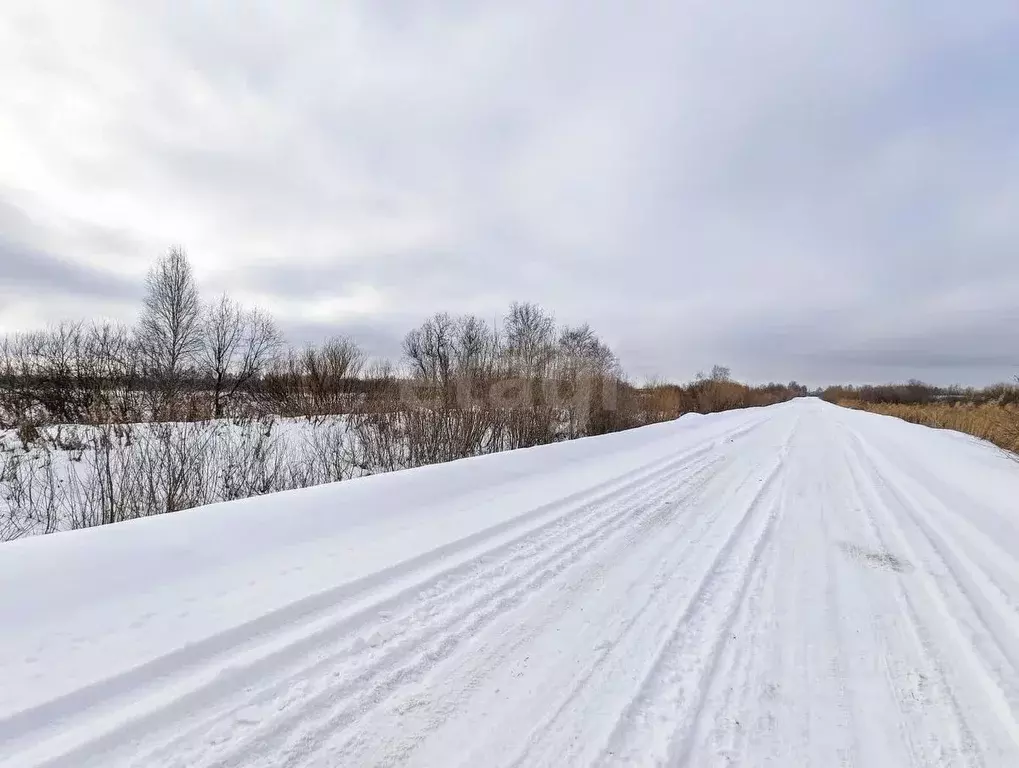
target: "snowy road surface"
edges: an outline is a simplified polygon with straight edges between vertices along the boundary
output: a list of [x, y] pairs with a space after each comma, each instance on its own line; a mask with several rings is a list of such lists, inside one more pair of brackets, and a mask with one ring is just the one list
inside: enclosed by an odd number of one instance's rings
[[769, 408], [698, 417], [605, 437], [493, 456], [0, 546], [0, 764], [214, 768], [399, 765], [458, 766], [678, 765], [683, 766], [1019, 766], [1019, 464], [977, 440], [802, 399]]

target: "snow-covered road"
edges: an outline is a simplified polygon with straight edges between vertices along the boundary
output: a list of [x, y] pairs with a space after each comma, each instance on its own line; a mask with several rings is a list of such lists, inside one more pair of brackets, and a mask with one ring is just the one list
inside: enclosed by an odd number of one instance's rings
[[1019, 751], [1019, 464], [984, 443], [807, 399], [777, 406], [682, 420], [620, 434], [482, 458], [0, 546], [0, 764], [217, 768], [396, 765], [453, 766], [683, 765], [688, 766], [1018, 766]]

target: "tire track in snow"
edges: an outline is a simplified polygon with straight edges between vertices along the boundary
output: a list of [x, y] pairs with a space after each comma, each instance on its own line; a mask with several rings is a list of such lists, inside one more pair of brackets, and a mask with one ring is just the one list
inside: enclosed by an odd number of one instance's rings
[[[777, 551], [774, 542], [784, 512], [785, 486], [779, 481], [788, 475], [785, 463], [788, 458], [788, 451], [796, 429], [796, 424], [778, 459], [779, 467], [764, 495], [770, 497], [769, 501], [759, 498], [757, 504], [767, 508], [767, 517], [763, 528], [756, 538], [736, 593], [725, 614], [722, 624], [715, 633], [706, 668], [699, 676], [684, 724], [678, 726], [671, 735], [667, 753], [670, 765], [688, 765], [699, 723], [704, 716], [704, 704], [711, 686], [715, 681], [723, 654], [730, 639], [736, 638], [732, 631], [741, 612], [748, 611], [748, 623], [753, 623], [757, 618], [750, 613], [750, 608], [763, 590]], [[711, 603], [711, 599], [703, 600], [700, 604]]]
[[[831, 544], [834, 540], [831, 534], [828, 520], [822, 515], [823, 542], [827, 545], [825, 555], [826, 582], [825, 589], [825, 627], [835, 641], [835, 654], [831, 662], [831, 673], [836, 682], [836, 697], [838, 709], [838, 723], [848, 735], [849, 742], [847, 746], [837, 748], [840, 768], [848, 768], [857, 764], [859, 749], [856, 736], [858, 729], [856, 720], [857, 698], [847, 684], [850, 667], [843, 630], [846, 625], [842, 622], [843, 608], [838, 586], [835, 582], [836, 567], [835, 562], [836, 553]], [[802, 574], [802, 578], [810, 578], [810, 574]]]
[[[670, 765], [721, 766], [737, 765], [746, 752], [749, 733], [763, 724], [749, 721], [743, 714], [746, 702], [763, 693], [755, 690], [756, 674], [769, 637], [778, 618], [775, 612], [778, 590], [776, 570], [780, 565], [779, 531], [785, 520], [781, 513], [753, 566], [747, 573], [743, 588], [730, 608], [731, 620], [719, 634], [715, 653], [697, 688], [697, 698], [690, 705], [690, 723], [676, 728], [664, 762]], [[776, 490], [774, 503], [780, 510], [786, 507], [786, 486], [783, 482]], [[782, 590], [792, 590], [797, 585], [783, 582]], [[762, 695], [774, 695], [767, 688]]]
[[[898, 509], [920, 535], [954, 589], [955, 599], [950, 598], [944, 587], [923, 568], [917, 568], [916, 576], [930, 604], [943, 620], [938, 625], [948, 630], [947, 639], [969, 663], [986, 701], [1010, 742], [1010, 749], [1019, 748], [1019, 722], [1016, 718], [1016, 704], [1008, 693], [1016, 691], [1016, 671], [1009, 647], [1019, 643], [1019, 624], [1009, 604], [998, 595], [994, 600], [996, 587], [985, 576], [982, 580], [975, 576], [981, 569], [933, 529], [937, 524], [901, 483], [893, 483], [885, 470], [879, 467], [876, 459], [881, 453], [855, 431], [851, 433], [859, 455], [863, 456], [884, 500], [882, 505], [901, 548], [915, 564], [920, 565], [923, 561], [894, 512]], [[953, 610], [949, 602], [963, 603], [982, 630], [980, 637], [990, 639], [1001, 660], [1012, 668], [1006, 671], [996, 664], [973, 642], [974, 633], [964, 628], [958, 610]], [[989, 745], [976, 746], [975, 736], [964, 720], [963, 708], [956, 705], [974, 752], [988, 753]], [[980, 597], [989, 603], [997, 621], [989, 622], [978, 606]], [[975, 589], [967, 589], [966, 580], [955, 569], [960, 567], [977, 582], [969, 582]], [[1001, 623], [1012, 633], [1008, 642], [1002, 640], [1000, 634]], [[946, 550], [952, 552], [955, 557], [945, 557]], [[968, 689], [970, 680], [960, 680]], [[998, 746], [1004, 755], [1005, 745]]]
[[[867, 492], [867, 471], [843, 430], [830, 433], [829, 444], [835, 446], [849, 486], [842, 485], [840, 535], [825, 537], [829, 557], [839, 552], [842, 566], [855, 569], [859, 576], [841, 581], [842, 588], [847, 590], [840, 645], [850, 642], [854, 651], [852, 663], [842, 668], [855, 699], [852, 761], [846, 764], [863, 766], [879, 763], [928, 767], [956, 765], [970, 754], [968, 726], [961, 721], [959, 708], [942, 670], [923, 636], [923, 630], [904, 590], [902, 572], [854, 562], [846, 556], [845, 543], [862, 541], [880, 553], [890, 552], [882, 526], [871, 511], [880, 505]], [[888, 706], [897, 713], [895, 720], [872, 718], [870, 710], [885, 711]], [[879, 674], [883, 687], [868, 682]], [[951, 728], [945, 729], [944, 712], [948, 712]]]
[[[946, 481], [944, 477], [933, 474], [921, 464], [899, 461], [899, 467], [915, 482], [912, 495], [915, 508], [922, 512], [926, 506], [937, 510], [937, 518], [951, 529], [951, 537], [942, 531], [942, 537], [961, 546], [966, 543], [975, 550], [986, 579], [992, 583], [996, 593], [1008, 606], [1008, 614], [1019, 614], [1019, 606], [1007, 596], [1019, 593], [1019, 569], [1014, 556], [999, 543], [1013, 537], [1019, 532], [1019, 525], [1001, 516], [994, 510], [980, 509], [982, 523], [992, 522], [998, 529], [990, 533], [977, 526], [972, 515], [974, 500]], [[974, 557], [965, 556], [966, 561], [976, 564]], [[993, 566], [995, 572], [992, 578], [989, 566]], [[923, 503], [919, 497], [917, 493], [922, 494]]]
[[[741, 754], [744, 746], [747, 725], [739, 722], [733, 715], [739, 703], [751, 697], [752, 677], [758, 647], [742, 638], [753, 633], [762, 620], [760, 613], [764, 594], [769, 588], [778, 553], [773, 533], [767, 533], [767, 539], [755, 553], [755, 559], [739, 592], [728, 619], [719, 633], [689, 709], [688, 722], [678, 727], [674, 733], [668, 751], [668, 763], [672, 765], [688, 765], [699, 734], [704, 734], [707, 724], [713, 723], [715, 731], [726, 732], [733, 741], [720, 753], [726, 765], [730, 764], [730, 757]], [[715, 693], [721, 700], [710, 711], [706, 706]], [[778, 526], [781, 520], [775, 520], [774, 527]], [[721, 733], [716, 733], [715, 738], [721, 738]], [[698, 768], [707, 764], [698, 762]]]
[[[626, 477], [612, 479], [584, 491], [524, 513], [510, 521], [376, 574], [315, 596], [210, 639], [112, 679], [108, 679], [0, 722], [0, 745], [7, 737], [29, 745], [26, 755], [60, 764], [59, 755], [64, 754], [72, 765], [123, 740], [129, 741], [157, 727], [168, 716], [185, 714], [208, 695], [217, 696], [244, 684], [245, 675], [264, 671], [264, 665], [289, 653], [359, 626], [383, 604], [408, 600], [422, 589], [458, 572], [470, 570], [483, 560], [501, 557], [508, 549], [536, 536], [546, 536], [565, 521], [598, 518], [604, 505], [644, 496], [646, 484], [684, 475], [727, 438], [755, 430], [760, 421], [709, 438], [678, 457], [652, 463]], [[45, 739], [30, 739], [34, 731], [48, 729], [77, 710], [93, 716], [103, 707], [112, 714], [110, 731], [104, 733], [87, 722], [80, 725], [76, 744], [75, 733], [62, 733], [62, 744], [47, 750]], [[158, 687], [173, 662], [177, 673], [213, 668], [193, 684], [170, 694], [168, 701], [160, 699]], [[550, 516], [554, 517], [511, 538], [504, 537], [522, 522]], [[157, 688], [156, 702], [147, 712], [141, 698], [152, 686]], [[225, 668], [215, 669], [212, 662], [221, 657], [231, 657]], [[376, 593], [385, 593], [388, 584], [395, 595], [376, 599]], [[255, 661], [238, 662], [247, 650]], [[463, 550], [468, 558], [456, 563], [456, 555]], [[425, 580], [415, 582], [416, 574], [424, 570]], [[496, 545], [485, 548], [486, 540], [494, 540]], [[262, 647], [271, 649], [263, 660]], [[341, 614], [334, 619], [329, 608]], [[446, 560], [455, 564], [442, 568]], [[171, 685], [181, 684], [171, 677]]]
[[[351, 699], [358, 702], [346, 708], [365, 715], [365, 701], [376, 704], [398, 686], [419, 675], [453, 651], [457, 638], [474, 632], [620, 532], [685, 494], [684, 486], [712, 470], [718, 460], [698, 454], [697, 459], [672, 467], [649, 486], [642, 485], [609, 507], [617, 511], [606, 517], [605, 505], [596, 505], [566, 538], [560, 525], [547, 528], [534, 552], [520, 558], [528, 567], [524, 570], [510, 570], [503, 558], [510, 548], [506, 546], [484, 556], [490, 575], [509, 570], [509, 577], [502, 580], [480, 577], [476, 568], [461, 568], [460, 578], [466, 592], [477, 592], [479, 583], [487, 586], [466, 605], [449, 604], [449, 583], [435, 583], [430, 601], [418, 604], [419, 586], [386, 605], [372, 606], [373, 616], [381, 609], [395, 609], [404, 603], [414, 605], [404, 622], [409, 633], [390, 637], [377, 652], [373, 647], [356, 649], [346, 657], [364, 661], [360, 667], [328, 670], [338, 659], [330, 655], [286, 679], [292, 681], [320, 678], [328, 671], [328, 684], [317, 693], [304, 690], [294, 697], [300, 706], [273, 720], [271, 734], [252, 734], [250, 726], [231, 728], [231, 750], [237, 749], [235, 758], [220, 756], [214, 765], [245, 765], [251, 754], [238, 741], [254, 740], [261, 754], [274, 747], [282, 748], [296, 726], [306, 724], [316, 711], [328, 709]], [[345, 717], [331, 717], [322, 727], [331, 734]], [[447, 609], [437, 619], [431, 610], [437, 606]], [[308, 744], [296, 747], [294, 754], [307, 754]], [[173, 743], [164, 752], [169, 756], [178, 749]], [[193, 734], [189, 732], [178, 743], [185, 743]], [[345, 681], [339, 687], [331, 684], [337, 680]], [[529, 546], [528, 540], [513, 546]], [[238, 731], [250, 731], [238, 739]], [[371, 634], [370, 626], [360, 634]], [[234, 709], [245, 709], [247, 701]], [[286, 680], [276, 687], [286, 688]], [[591, 521], [594, 527], [583, 527]]]
[[[931, 551], [960, 596], [965, 597], [977, 621], [986, 631], [981, 634], [994, 645], [990, 650], [999, 658], [995, 665], [981, 653], [994, 674], [1008, 689], [1002, 688], [1010, 703], [1010, 709], [1014, 714], [1019, 706], [1019, 616], [1015, 607], [1001, 588], [984, 569], [970, 558], [944, 529], [935, 516], [927, 511], [927, 507], [936, 507], [943, 517], [955, 520], [958, 516], [931, 495], [923, 504], [913, 492], [903, 487], [901, 483], [891, 491], [912, 523], [928, 543]], [[980, 553], [996, 564], [1001, 563], [998, 547], [990, 547], [976, 537], [983, 535], [966, 525], [962, 531], [954, 530], [960, 539], [978, 542]]]
[[[978, 744], [967, 714], [973, 715], [974, 709], [962, 705], [958, 686], [967, 682], [950, 676], [943, 658], [944, 637], [938, 637], [940, 629], [948, 630], [952, 642], [971, 663], [984, 699], [1007, 732], [1017, 732], [1016, 726], [1007, 707], [1002, 711], [1003, 701], [1001, 691], [989, 677], [986, 668], [965, 636], [939, 588], [923, 567], [924, 563], [897, 518], [895, 509], [903, 510], [901, 500], [890, 487], [886, 478], [857, 434], [847, 428], [857, 488], [861, 490], [869, 489], [871, 494], [860, 494], [874, 500], [873, 508], [881, 512], [885, 524], [879, 524], [868, 504], [862, 508], [874, 541], [886, 551], [900, 551], [917, 567], [910, 577], [920, 584], [919, 595], [939, 617], [935, 626], [921, 619], [922, 606], [900, 580], [895, 580], [894, 592], [909, 623], [909, 631], [926, 665], [936, 676], [936, 684], [944, 700], [941, 705], [951, 713], [954, 747], [951, 753], [935, 759], [934, 765], [957, 765], [961, 759], [967, 766], [982, 766], [986, 764], [982, 756], [987, 746]], [[924, 722], [929, 736], [940, 740], [939, 730], [946, 724], [944, 718], [938, 718], [934, 705], [925, 707], [923, 714], [926, 719], [934, 718], [934, 722]], [[893, 536], [897, 546], [890, 547], [884, 529]], [[899, 710], [904, 722], [908, 721], [900, 705]], [[889, 686], [895, 689], [895, 681], [889, 680]]]
[[[666, 528], [674, 514], [660, 514], [627, 531], [625, 547], [620, 547], [620, 560], [634, 556], [638, 540], [646, 537], [648, 527], [671, 531], [667, 539], [655, 542], [655, 554], [641, 551], [638, 558], [647, 564], [634, 579], [633, 588], [651, 581], [652, 589], [633, 610], [633, 599], [627, 598], [608, 604], [619, 608], [610, 612], [611, 620], [603, 629], [604, 640], [594, 654], [565, 686], [566, 694], [556, 696], [557, 703], [527, 738], [528, 750], [509, 760], [508, 765], [541, 764], [538, 752], [551, 750], [555, 753], [551, 760], [554, 765], [571, 762], [576, 742], [548, 744], [547, 737], [560, 735], [556, 720], [562, 715], [584, 705], [583, 696], [589, 693], [597, 698], [597, 691], [611, 682], [611, 670], [606, 669], [613, 661], [620, 664], [619, 674], [624, 674], [630, 643], [649, 615], [668, 611], [670, 581], [687, 566], [687, 556], [698, 549], [717, 522], [722, 510], [714, 507], [695, 515], [698, 503], [691, 500], [681, 517], [682, 524]], [[606, 566], [596, 561], [585, 571], [560, 585], [554, 600], [545, 606], [539, 617], [527, 615], [511, 635], [499, 635], [497, 644], [474, 647], [469, 657], [462, 659], [453, 679], [443, 678], [445, 693], [441, 700], [429, 700], [427, 721], [409, 726], [405, 716], [389, 722], [390, 730], [401, 734], [395, 739], [385, 736], [385, 726], [364, 733], [359, 727], [354, 736], [343, 743], [343, 762], [351, 764], [397, 764], [454, 715], [471, 703], [470, 694], [511, 661], [521, 648], [542, 637], [551, 625], [593, 596], [584, 592], [603, 575], [618, 578], [618, 562]], [[373, 744], [372, 739], [381, 739], [384, 746]], [[599, 603], [606, 598], [600, 594], [596, 598]], [[709, 482], [722, 479], [716, 474]]]
[[[631, 760], [634, 742], [641, 744], [641, 758], [645, 763], [650, 758], [661, 764], [672, 757], [682, 760], [686, 745], [675, 745], [695, 717], [717, 663], [727, 631], [750, 588], [781, 513], [773, 490], [785, 470], [785, 459], [797, 427], [795, 423], [784, 441], [778, 457], [719, 550], [713, 556], [686, 604], [658, 650], [636, 693], [622, 713], [599, 758], [599, 765]], [[750, 524], [762, 509], [764, 519], [756, 529]], [[741, 543], [750, 550], [742, 559], [737, 556]], [[717, 608], [720, 598], [728, 608], [722, 613]], [[663, 731], [667, 731], [664, 742], [660, 739]]]
[[[268, 764], [290, 766], [299, 763], [342, 730], [352, 728], [398, 689], [420, 680], [438, 664], [451, 656], [466, 639], [472, 637], [508, 611], [532, 599], [542, 589], [566, 571], [584, 560], [618, 535], [658, 514], [664, 508], [678, 504], [690, 491], [686, 487], [690, 482], [677, 486], [668, 477], [661, 484], [640, 492], [638, 506], [628, 508], [615, 516], [613, 525], [593, 537], [575, 538], [564, 545], [565, 555], [513, 579], [513, 591], [484, 592], [451, 623], [441, 622], [429, 635], [429, 641], [422, 652], [422, 642], [414, 640], [406, 644], [406, 654], [400, 654], [396, 660], [373, 664], [343, 689], [326, 688], [319, 696], [304, 700], [301, 709], [281, 721], [277, 721], [269, 735], [258, 740], [258, 753], [265, 754], [267, 750], [274, 755]], [[235, 757], [213, 763], [218, 768], [239, 768], [248, 764], [249, 756], [241, 749]], [[694, 473], [690, 480], [699, 481], [699, 473]]]

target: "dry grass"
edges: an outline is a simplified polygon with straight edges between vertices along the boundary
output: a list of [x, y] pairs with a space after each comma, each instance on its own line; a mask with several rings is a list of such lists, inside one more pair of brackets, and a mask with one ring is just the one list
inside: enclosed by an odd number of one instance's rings
[[945, 403], [925, 404], [896, 404], [864, 403], [859, 401], [843, 400], [838, 403], [844, 406], [896, 417], [909, 422], [935, 428], [948, 429], [966, 433], [988, 441], [1002, 448], [1019, 454], [1019, 408], [1013, 405], [985, 404], [949, 404]]

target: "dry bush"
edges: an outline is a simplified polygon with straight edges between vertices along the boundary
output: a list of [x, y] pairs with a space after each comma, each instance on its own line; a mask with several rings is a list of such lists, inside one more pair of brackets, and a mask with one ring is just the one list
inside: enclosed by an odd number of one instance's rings
[[696, 410], [700, 413], [710, 413], [739, 408], [746, 406], [747, 386], [730, 381], [712, 379], [694, 384], [692, 388], [696, 404]]
[[676, 418], [684, 414], [696, 410], [696, 398], [688, 389], [678, 385], [659, 382], [651, 382], [639, 391], [638, 395], [640, 403], [636, 407], [645, 414], [645, 420], [650, 423]]
[[301, 431], [302, 439], [289, 439], [276, 419], [208, 422], [157, 423], [140, 425], [108, 425], [63, 431], [51, 427], [27, 450], [8, 440], [0, 448], [0, 541], [51, 531], [84, 528], [274, 492], [348, 479], [357, 472], [352, 434], [346, 422], [334, 419]]
[[[709, 378], [700, 374], [695, 381], [686, 386], [665, 383], [659, 380], [652, 380], [643, 387], [634, 391], [625, 407], [638, 410], [632, 421], [645, 424], [673, 419], [691, 412], [705, 414], [739, 408], [767, 406], [807, 395], [807, 389], [795, 382], [752, 386], [732, 380], [729, 376], [729, 369], [715, 365]], [[619, 391], [627, 392], [625, 386]]]
[[308, 345], [299, 351], [291, 350], [281, 354], [274, 354], [263, 375], [259, 377], [255, 396], [274, 415], [309, 417], [350, 413], [353, 409], [367, 384], [361, 374], [366, 371], [366, 357], [355, 341], [338, 335], [318, 346]]
[[63, 512], [62, 503], [65, 492], [53, 465], [52, 457], [47, 451], [35, 455], [19, 451], [0, 451], [0, 542], [13, 540], [24, 536], [50, 533], [59, 530]]
[[319, 484], [343, 481], [356, 475], [356, 448], [348, 420], [325, 422], [315, 429], [305, 439], [305, 461], [299, 465], [290, 467], [288, 482], [293, 487], [306, 487]]
[[0, 424], [9, 426], [29, 420], [38, 423], [93, 423], [112, 420], [138, 420], [144, 417], [141, 388], [142, 372], [138, 348], [126, 328], [108, 324], [87, 326], [81, 323], [60, 323], [42, 331], [9, 336], [0, 341]]
[[485, 454], [504, 448], [499, 439], [501, 426], [493, 421], [493, 413], [483, 410], [408, 408], [404, 409], [360, 414], [351, 417], [352, 437], [356, 466], [361, 472], [375, 473], [422, 466]]
[[1019, 407], [1011, 404], [934, 403], [926, 404], [870, 403], [853, 400], [843, 400], [840, 405], [899, 418], [909, 422], [935, 428], [955, 430], [980, 438], [1008, 451], [1019, 453]]
[[25, 421], [18, 425], [16, 432], [17, 436], [21, 442], [24, 449], [27, 450], [38, 441], [41, 435], [38, 425], [30, 421]]

